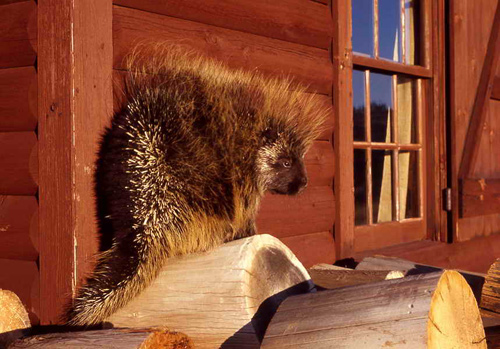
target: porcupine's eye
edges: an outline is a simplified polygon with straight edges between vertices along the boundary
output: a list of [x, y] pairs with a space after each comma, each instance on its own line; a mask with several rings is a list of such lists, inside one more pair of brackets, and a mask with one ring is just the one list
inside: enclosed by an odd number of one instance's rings
[[303, 160], [299, 157], [292, 158], [287, 156], [288, 157], [282, 157], [277, 160], [273, 166], [274, 170], [273, 171], [272, 178], [269, 182], [269, 189], [272, 193], [277, 194], [295, 195], [303, 190], [307, 185], [307, 176]]

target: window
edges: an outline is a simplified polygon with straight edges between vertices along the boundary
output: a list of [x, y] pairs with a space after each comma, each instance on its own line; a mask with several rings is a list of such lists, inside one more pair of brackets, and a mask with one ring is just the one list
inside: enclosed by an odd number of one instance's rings
[[352, 117], [353, 133], [352, 137], [354, 190], [354, 250], [372, 249], [414, 240], [420, 240], [427, 237], [426, 197], [424, 189], [426, 185], [426, 125], [429, 120], [427, 91], [432, 75], [430, 68], [430, 53], [425, 51], [426, 44], [430, 39], [421, 28], [425, 26], [423, 9], [430, 4], [423, 0], [351, 0], [352, 38]]

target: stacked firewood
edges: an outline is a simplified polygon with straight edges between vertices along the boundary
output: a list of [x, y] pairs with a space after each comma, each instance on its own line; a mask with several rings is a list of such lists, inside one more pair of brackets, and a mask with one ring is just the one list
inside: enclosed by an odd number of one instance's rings
[[[497, 347], [497, 327], [500, 310], [500, 261], [494, 264], [487, 275], [445, 270], [388, 257], [367, 257], [353, 269], [318, 264], [307, 271], [286, 246], [270, 235], [260, 235], [226, 244], [211, 252], [187, 256], [171, 260], [156, 281], [134, 300], [107, 320], [107, 329], [50, 333], [42, 334], [44, 327], [28, 329], [26, 312], [15, 296], [6, 302], [0, 290], [0, 334], [0, 345], [9, 343], [11, 348], [57, 348], [62, 347], [81, 348], [110, 347], [123, 348], [267, 348], [373, 348], [381, 347], [442, 348], [482, 348]], [[20, 319], [15, 323], [11, 319]]]

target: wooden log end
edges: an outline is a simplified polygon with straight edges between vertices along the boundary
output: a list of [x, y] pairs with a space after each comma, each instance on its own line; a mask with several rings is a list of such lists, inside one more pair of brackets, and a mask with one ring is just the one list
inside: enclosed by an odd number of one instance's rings
[[429, 348], [487, 348], [485, 333], [477, 303], [471, 289], [464, 278], [459, 272], [446, 270], [442, 275], [432, 296], [430, 309], [428, 317], [427, 328], [428, 337], [427, 344]]
[[484, 284], [482, 288], [481, 298], [481, 302], [480, 307], [493, 312], [500, 313], [500, 259], [497, 259], [491, 266], [488, 271], [486, 276]]
[[188, 336], [183, 333], [172, 331], [159, 329], [152, 332], [148, 338], [142, 343], [139, 349], [154, 349], [158, 348], [173, 349], [189, 349], [194, 348], [194, 344]]
[[9, 290], [0, 290], [0, 347], [6, 346], [9, 343], [19, 338], [24, 334], [24, 330], [30, 327], [30, 322], [28, 314], [22, 303], [17, 295]]

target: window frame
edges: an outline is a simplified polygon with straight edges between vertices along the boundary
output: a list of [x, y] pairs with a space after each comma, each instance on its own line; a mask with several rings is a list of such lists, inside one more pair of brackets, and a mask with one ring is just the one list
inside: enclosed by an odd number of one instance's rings
[[[430, 239], [446, 241], [448, 216], [441, 209], [441, 192], [447, 185], [447, 167], [445, 143], [446, 125], [444, 118], [445, 104], [444, 62], [445, 56], [444, 30], [445, 28], [444, 1], [421, 0], [420, 15], [419, 65], [409, 65], [377, 57], [376, 50], [378, 45], [374, 42], [374, 57], [353, 53], [351, 37], [352, 33], [351, 0], [332, 0], [333, 31], [332, 54], [334, 68], [332, 93], [335, 116], [334, 146], [336, 151], [335, 170], [335, 193], [336, 197], [335, 234], [337, 249], [337, 259], [351, 257], [358, 252], [416, 240]], [[390, 222], [355, 226], [354, 207], [354, 156], [352, 88], [352, 69], [403, 75], [417, 79], [422, 98], [416, 102], [420, 105], [419, 113], [425, 113], [420, 118], [423, 122], [420, 128], [422, 147], [422, 158], [425, 162], [420, 161], [421, 173], [425, 172], [422, 181], [421, 196], [422, 218], [410, 218], [400, 222]], [[374, 26], [377, 25], [378, 13], [374, 19]], [[374, 28], [374, 40], [377, 40], [376, 31]]]

